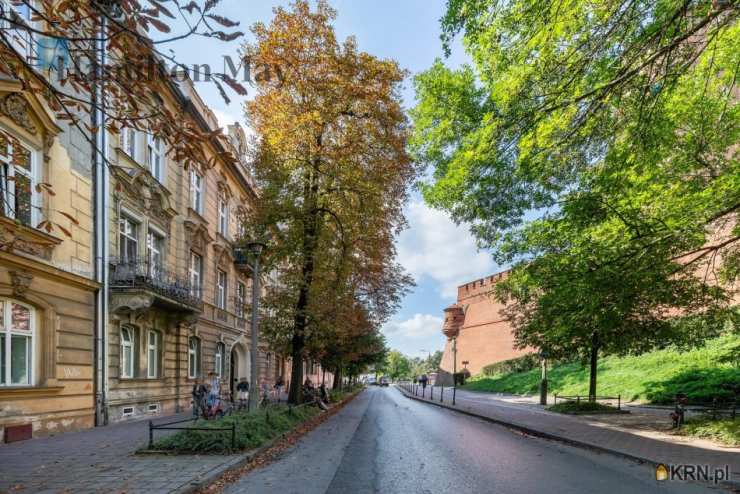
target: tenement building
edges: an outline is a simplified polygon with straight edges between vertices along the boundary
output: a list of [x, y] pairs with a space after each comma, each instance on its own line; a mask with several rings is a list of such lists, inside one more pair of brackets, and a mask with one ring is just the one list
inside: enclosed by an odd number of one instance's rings
[[[57, 120], [42, 92], [25, 90], [15, 74], [0, 73], [0, 437], [8, 441], [94, 426], [93, 338], [94, 296], [99, 287], [93, 280], [92, 245], [93, 218], [91, 168], [93, 152], [79, 131]], [[18, 39], [15, 49], [32, 59], [27, 40]], [[48, 76], [44, 68], [30, 66], [22, 69]], [[27, 9], [19, 6], [19, 22], [30, 15]]]

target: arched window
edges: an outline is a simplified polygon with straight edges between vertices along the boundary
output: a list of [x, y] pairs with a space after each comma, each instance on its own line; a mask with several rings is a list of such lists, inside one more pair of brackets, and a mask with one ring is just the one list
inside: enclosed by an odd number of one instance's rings
[[225, 348], [225, 344], [219, 341], [216, 346], [216, 350], [214, 358], [214, 362], [215, 372], [219, 377], [222, 377], [224, 373], [224, 362]]
[[130, 378], [134, 377], [134, 358], [135, 340], [134, 331], [130, 328], [124, 326], [121, 330], [121, 378]]
[[34, 381], [33, 371], [35, 362], [34, 341], [36, 318], [35, 310], [25, 304], [9, 299], [0, 299], [0, 386], [32, 385]]
[[200, 340], [195, 337], [189, 337], [188, 358], [188, 378], [195, 378], [199, 376], [200, 372]]

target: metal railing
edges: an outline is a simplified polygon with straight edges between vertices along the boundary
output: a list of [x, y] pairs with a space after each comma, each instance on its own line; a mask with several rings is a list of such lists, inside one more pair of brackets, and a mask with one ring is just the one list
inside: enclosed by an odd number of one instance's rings
[[197, 423], [198, 418], [190, 418], [186, 419], [180, 420], [154, 425], [153, 420], [149, 420], [149, 434], [148, 449], [152, 450], [154, 443], [154, 430], [175, 430], [198, 431], [209, 431], [216, 432], [231, 431], [231, 448], [236, 450], [236, 425], [233, 421], [230, 427], [217, 428], [211, 427], [177, 427], [176, 424], [181, 424], [187, 422]]
[[146, 260], [110, 259], [110, 285], [112, 289], [121, 288], [143, 288], [154, 292], [162, 296], [197, 309], [202, 308], [202, 295], [200, 287], [191, 287], [188, 279], [169, 271], [159, 264]]
[[[590, 397], [587, 395], [571, 395], [573, 396], [561, 395], [554, 393], [554, 404], [557, 404], [558, 400], [569, 402], [575, 402], [578, 406], [582, 402], [586, 402], [591, 401], [595, 402], [602, 401], [609, 401], [613, 402], [615, 399], [617, 402], [617, 409], [621, 411], [621, 394], [614, 396], [598, 396]], [[592, 398], [591, 400], [588, 398]]]

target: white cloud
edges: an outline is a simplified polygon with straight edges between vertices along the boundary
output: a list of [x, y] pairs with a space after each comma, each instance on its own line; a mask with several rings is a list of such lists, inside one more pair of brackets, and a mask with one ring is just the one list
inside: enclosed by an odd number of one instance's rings
[[444, 348], [445, 338], [442, 331], [443, 318], [429, 314], [416, 313], [411, 318], [404, 320], [393, 320], [385, 324], [382, 331], [386, 338], [389, 347], [410, 356], [420, 356], [425, 357], [429, 353]]
[[442, 327], [443, 319], [434, 315], [417, 313], [409, 319], [402, 321], [390, 321], [384, 326], [383, 331], [387, 336], [406, 338], [425, 338], [440, 333]]
[[450, 299], [455, 299], [457, 294], [457, 286], [469, 281], [481, 278], [496, 271], [496, 266], [490, 253], [478, 250], [474, 239], [465, 225], [458, 226], [443, 212], [429, 208], [421, 201], [412, 201], [406, 211], [410, 228], [400, 235], [398, 242], [399, 261], [420, 284], [426, 277], [432, 280], [441, 296]]

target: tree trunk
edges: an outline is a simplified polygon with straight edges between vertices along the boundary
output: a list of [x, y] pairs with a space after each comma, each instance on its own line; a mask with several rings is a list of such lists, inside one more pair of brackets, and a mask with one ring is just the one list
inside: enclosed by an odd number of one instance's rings
[[319, 227], [320, 213], [316, 207], [318, 192], [318, 181], [315, 174], [311, 174], [305, 178], [305, 208], [302, 248], [301, 284], [295, 308], [293, 337], [292, 338], [292, 375], [289, 393], [289, 403], [300, 404], [302, 400], [303, 366], [303, 350], [305, 346], [305, 330], [308, 322], [307, 313], [309, 302], [309, 293], [313, 280], [315, 266], [314, 257], [317, 246], [317, 240]]
[[597, 369], [598, 352], [599, 346], [598, 334], [595, 330], [592, 335], [591, 348], [590, 365], [589, 388], [589, 401], [596, 402]]
[[341, 387], [341, 378], [342, 380], [341, 371], [341, 367], [337, 366], [335, 370], [334, 379], [332, 388], [335, 390], [339, 390]]

